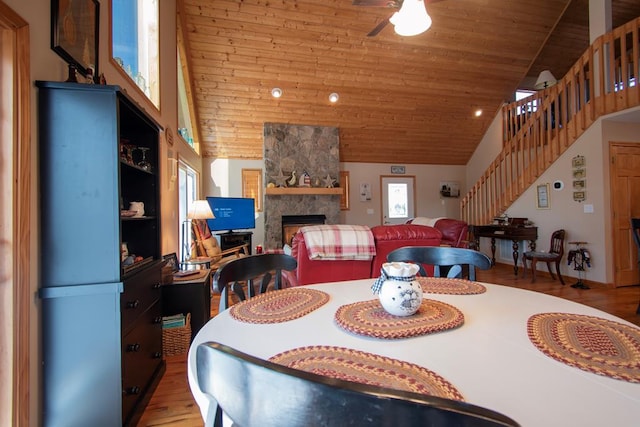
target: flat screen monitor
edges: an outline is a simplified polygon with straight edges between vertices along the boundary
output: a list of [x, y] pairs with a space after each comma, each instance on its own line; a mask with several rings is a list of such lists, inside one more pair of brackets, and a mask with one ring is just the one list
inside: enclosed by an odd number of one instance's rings
[[254, 198], [216, 197], [207, 197], [207, 200], [216, 219], [207, 219], [207, 223], [211, 231], [226, 231], [231, 232], [235, 230], [251, 229], [255, 228], [255, 221]]

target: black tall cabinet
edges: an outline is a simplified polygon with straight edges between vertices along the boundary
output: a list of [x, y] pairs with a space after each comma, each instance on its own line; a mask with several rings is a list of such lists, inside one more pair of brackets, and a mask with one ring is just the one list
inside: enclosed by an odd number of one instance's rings
[[[108, 86], [38, 81], [38, 121], [40, 173], [40, 295], [42, 307], [43, 426], [99, 426], [132, 425], [136, 423], [163, 373], [160, 288], [161, 274], [159, 173], [159, 126], [116, 86]], [[144, 215], [133, 217], [120, 215], [134, 201], [144, 203]], [[123, 266], [120, 246], [126, 242], [130, 254], [140, 257], [133, 266]], [[123, 143], [136, 147], [131, 158], [121, 155]], [[144, 147], [149, 167], [139, 167], [142, 152]]]

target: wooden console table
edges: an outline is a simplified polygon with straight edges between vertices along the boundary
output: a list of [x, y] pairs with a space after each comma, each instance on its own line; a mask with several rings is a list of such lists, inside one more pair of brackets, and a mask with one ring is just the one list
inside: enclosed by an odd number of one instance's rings
[[535, 251], [537, 236], [537, 227], [531, 227], [504, 225], [470, 225], [469, 229], [472, 241], [475, 245], [476, 250], [480, 250], [479, 237], [486, 237], [491, 238], [492, 265], [495, 265], [495, 251], [496, 247], [495, 242], [496, 239], [507, 240], [512, 240], [514, 267], [514, 273], [517, 277], [518, 271], [519, 245], [519, 241], [525, 240], [529, 241], [529, 246], [531, 251]]

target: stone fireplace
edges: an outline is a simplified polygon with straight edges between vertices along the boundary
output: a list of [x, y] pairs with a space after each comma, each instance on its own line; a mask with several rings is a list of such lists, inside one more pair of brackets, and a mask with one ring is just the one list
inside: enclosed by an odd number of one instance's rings
[[271, 186], [286, 187], [283, 177], [289, 178], [295, 171], [298, 178], [305, 172], [310, 176], [311, 188], [298, 188], [299, 182], [293, 184], [295, 193], [271, 194], [265, 190], [264, 214], [265, 222], [265, 247], [269, 249], [281, 248], [284, 240], [282, 218], [284, 216], [325, 215], [327, 225], [339, 223], [340, 205], [340, 194], [317, 194], [312, 189], [326, 186], [327, 176], [337, 182], [339, 177], [339, 135], [338, 128], [330, 127], [264, 123], [264, 154], [265, 186]]
[[325, 224], [326, 219], [326, 215], [286, 215], [281, 218], [282, 226], [282, 245], [287, 244], [291, 246], [294, 235], [300, 228], [309, 225]]

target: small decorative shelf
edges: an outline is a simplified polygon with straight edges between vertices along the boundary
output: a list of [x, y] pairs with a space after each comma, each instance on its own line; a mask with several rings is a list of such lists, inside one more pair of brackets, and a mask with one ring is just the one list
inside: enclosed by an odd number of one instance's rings
[[309, 187], [292, 187], [288, 188], [276, 187], [272, 187], [270, 188], [266, 188], [266, 195], [272, 195], [276, 196], [287, 195], [341, 195], [344, 189], [340, 188], [331, 188]]

